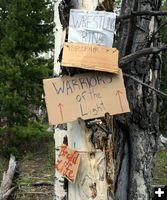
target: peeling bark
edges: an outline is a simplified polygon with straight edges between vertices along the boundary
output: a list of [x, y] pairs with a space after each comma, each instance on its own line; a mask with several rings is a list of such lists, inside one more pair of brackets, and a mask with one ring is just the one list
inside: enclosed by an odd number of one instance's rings
[[[117, 133], [121, 132], [121, 136], [128, 142], [129, 156], [129, 168], [128, 185], [124, 185], [124, 195], [126, 194], [128, 200], [135, 200], [139, 199], [144, 200], [151, 199], [151, 188], [154, 164], [155, 156], [157, 149], [159, 133], [159, 123], [160, 101], [159, 97], [156, 92], [152, 91], [148, 88], [141, 85], [133, 80], [125, 77], [125, 84], [130, 105], [131, 113], [116, 117], [116, 135], [119, 137]], [[120, 54], [120, 59], [125, 56], [132, 54], [138, 51], [142, 51], [143, 48], [153, 48], [159, 45], [160, 43], [159, 39], [155, 39], [150, 43], [151, 35], [159, 29], [160, 22], [158, 17], [153, 17], [149, 15], [142, 15], [127, 19], [122, 23], [120, 25], [119, 36], [120, 40], [119, 44]], [[122, 67], [123, 71], [124, 72], [153, 87], [159, 90], [160, 81], [161, 59], [160, 54], [148, 54], [134, 60], [135, 61], [130, 61]], [[135, 1], [123, 0], [122, 4], [121, 15], [129, 14], [131, 11], [142, 12], [146, 10], [150, 11], [154, 10], [158, 11], [161, 1]], [[123, 164], [123, 161], [120, 170], [119, 170], [116, 194], [118, 194], [121, 183], [119, 180], [121, 176], [121, 171], [127, 168], [127, 163]], [[124, 200], [123, 196], [117, 195], [117, 199]], [[119, 160], [120, 155], [116, 153], [116, 159]]]
[[[124, 80], [127, 92], [128, 101], [130, 105], [131, 113], [124, 114], [114, 117], [114, 122], [108, 114], [100, 122], [89, 120], [85, 121], [86, 127], [84, 129], [85, 133], [80, 134], [83, 139], [83, 144], [76, 143], [78, 138], [75, 138], [75, 145], [71, 134], [77, 135], [77, 132], [82, 128], [74, 123], [70, 123], [67, 133], [70, 147], [78, 148], [82, 147], [93, 150], [98, 150], [102, 154], [106, 154], [98, 160], [95, 153], [86, 156], [85, 163], [90, 163], [89, 174], [86, 169], [80, 172], [79, 185], [73, 185], [69, 184], [68, 197], [66, 191], [63, 199], [73, 199], [76, 191], [76, 200], [85, 199], [99, 199], [99, 192], [98, 188], [100, 188], [92, 174], [92, 169], [98, 172], [97, 176], [103, 186], [105, 185], [103, 181], [106, 179], [106, 185], [103, 190], [107, 192], [107, 197], [102, 194], [101, 199], [106, 200], [110, 200], [114, 199], [119, 200], [146, 200], [151, 199], [151, 184], [153, 173], [155, 155], [157, 148], [159, 133], [159, 123], [160, 99], [156, 92], [135, 81], [127, 76]], [[134, 55], [144, 49], [154, 49], [160, 46], [160, 42], [158, 38], [153, 38], [153, 33], [157, 32], [156, 37], [159, 33], [157, 31], [160, 24], [159, 18], [155, 14], [159, 9], [161, 2], [160, 0], [122, 0], [121, 16], [129, 16], [121, 20], [117, 37], [119, 40], [118, 46], [120, 54], [120, 61], [123, 57], [128, 58], [129, 55]], [[156, 54], [143, 54], [131, 60], [127, 60], [122, 67], [123, 72], [148, 85], [153, 88], [159, 89], [160, 82], [161, 56], [157, 50]], [[113, 0], [71, 0], [70, 7], [81, 9], [96, 10], [94, 9], [110, 11], [113, 10]], [[65, 29], [67, 26], [65, 18], [60, 17], [61, 25]], [[80, 70], [69, 70], [64, 73], [71, 74], [80, 73]], [[131, 12], [136, 13], [143, 13], [139, 16], [131, 15]], [[106, 173], [101, 169], [106, 161], [105, 169]], [[59, 11], [64, 9], [61, 4]], [[67, 9], [67, 17], [70, 11]], [[154, 10], [154, 16], [150, 14]], [[77, 126], [77, 130], [71, 128]], [[65, 1], [67, 4], [69, 6], [69, 1]], [[149, 11], [144, 15], [145, 10]], [[60, 15], [65, 13], [61, 11]]]

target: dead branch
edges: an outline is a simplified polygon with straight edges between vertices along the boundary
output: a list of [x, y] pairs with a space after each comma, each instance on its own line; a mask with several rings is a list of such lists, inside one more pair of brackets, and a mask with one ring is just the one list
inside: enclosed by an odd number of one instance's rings
[[20, 192], [16, 194], [20, 195], [27, 194], [31, 194], [44, 195], [49, 195], [53, 193], [51, 192]]
[[164, 28], [167, 24], [167, 22], [164, 22], [156, 31], [152, 33], [151, 38], [149, 41], [149, 44], [151, 44], [155, 38], [156, 34], [158, 34], [162, 28]]
[[130, 54], [126, 56], [121, 59], [119, 64], [121, 65], [119, 66], [122, 66], [129, 63], [129, 62], [134, 61], [134, 60], [143, 56], [151, 54], [155, 54], [159, 53], [164, 50], [167, 50], [167, 45], [162, 45], [164, 46], [155, 47], [145, 48], [134, 53]]
[[167, 11], [166, 10], [156, 11], [144, 10], [146, 11], [133, 11], [129, 14], [128, 14], [117, 16], [117, 21], [128, 19], [133, 16], [141, 16], [145, 15], [150, 16], [163, 16], [167, 15]]
[[40, 181], [42, 182], [28, 183], [20, 182], [18, 186], [19, 186], [23, 187], [21, 186], [28, 187], [32, 187], [32, 186], [36, 187], [40, 186], [39, 187], [45, 186], [43, 187], [48, 186], [53, 186], [53, 183], [49, 181], [48, 182], [44, 181], [45, 182]]
[[146, 87], [147, 87], [152, 90], [156, 92], [156, 93], [164, 96], [167, 97], [167, 94], [158, 90], [155, 88], [145, 83], [144, 83], [136, 78], [126, 73], [122, 74], [126, 77], [127, 77], [137, 82]]
[[53, 183], [52, 182], [48, 182], [44, 181], [46, 182], [39, 182], [33, 183], [30, 185], [38, 187], [41, 186], [39, 187], [44, 186], [53, 186]]
[[0, 200], [7, 200], [10, 195], [14, 189], [14, 188], [15, 187], [11, 188], [12, 184], [12, 180], [15, 172], [16, 167], [16, 163], [15, 158], [12, 154], [9, 161], [9, 166], [7, 172], [4, 172], [2, 182], [0, 188]]

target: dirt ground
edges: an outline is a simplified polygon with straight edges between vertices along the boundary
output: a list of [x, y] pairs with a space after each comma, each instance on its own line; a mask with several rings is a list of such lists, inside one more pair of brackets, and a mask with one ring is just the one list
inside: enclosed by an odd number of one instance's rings
[[[36, 145], [31, 151], [23, 152], [23, 156], [17, 159], [17, 169], [16, 174], [14, 178], [13, 185], [16, 188], [9, 200], [53, 200], [53, 192], [54, 186], [53, 188], [54, 170], [54, 141], [52, 135], [50, 140], [46, 142], [41, 145]], [[167, 150], [163, 150], [158, 152], [155, 170], [154, 183], [156, 185], [163, 185], [167, 183]], [[2, 176], [3, 172], [7, 170], [8, 164], [8, 160], [0, 157], [0, 181], [2, 180]]]
[[[9, 200], [49, 200], [53, 199], [53, 189], [54, 167], [54, 141], [52, 136], [51, 139], [41, 145], [34, 147], [32, 151], [30, 150], [26, 152], [23, 152], [22, 156], [16, 159], [17, 161], [17, 168], [14, 179], [13, 184], [15, 187], [15, 189]], [[8, 166], [8, 160], [4, 158], [0, 157], [0, 182], [2, 179], [3, 172], [7, 170]]]

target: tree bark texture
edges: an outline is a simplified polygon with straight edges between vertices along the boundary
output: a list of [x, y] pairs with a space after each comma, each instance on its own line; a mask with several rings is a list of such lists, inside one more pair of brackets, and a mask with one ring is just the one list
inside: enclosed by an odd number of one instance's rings
[[[155, 91], [153, 91], [132, 79], [126, 77], [124, 78], [128, 100], [130, 105], [131, 113], [115, 116], [113, 124], [113, 118], [108, 114], [102, 119], [100, 123], [95, 121], [89, 120], [85, 121], [88, 130], [84, 132], [89, 134], [88, 141], [93, 148], [102, 152], [105, 152], [106, 168], [106, 176], [107, 198], [106, 200], [110, 200], [114, 199], [119, 200], [144, 200], [151, 199], [151, 188], [155, 155], [156, 154], [159, 134], [159, 124], [160, 98]], [[157, 47], [160, 42], [158, 32], [155, 36], [153, 33], [158, 29], [160, 22], [159, 18], [157, 16], [145, 15], [140, 16], [134, 16], [119, 21], [119, 27], [115, 43], [119, 49], [120, 55], [120, 59], [145, 48]], [[161, 56], [158, 54], [143, 55], [128, 63], [121, 66], [123, 72], [138, 79], [138, 80], [158, 89], [160, 84]], [[64, 0], [60, 2], [59, 7], [60, 20], [64, 31], [68, 26], [69, 9], [71, 8], [94, 10], [94, 9], [110, 11], [113, 10], [113, 0]], [[158, 11], [161, 3], [161, 0], [123, 0], [122, 2], [121, 15], [127, 15], [134, 11], [134, 12], [143, 11]], [[74, 70], [66, 69], [62, 69], [63, 74], [72, 75], [70, 74], [80, 73], [80, 69]], [[63, 194], [59, 199], [67, 199], [69, 194], [65, 195]], [[90, 199], [98, 199], [98, 194], [91, 197]], [[97, 192], [96, 184], [94, 184], [93, 190]], [[96, 157], [91, 154], [89, 159]], [[63, 187], [64, 182], [61, 182]], [[59, 59], [61, 61], [61, 54]]]
[[[101, 123], [95, 121], [95, 123], [90, 120], [85, 121], [81, 120], [82, 122], [79, 126], [77, 122], [68, 123], [67, 127], [67, 131], [55, 129], [55, 145], [57, 146], [62, 144], [64, 140], [63, 138], [66, 137], [68, 142], [69, 147], [76, 148], [83, 151], [83, 150], [87, 152], [84, 156], [82, 154], [82, 164], [80, 168], [79, 167], [78, 177], [75, 184], [68, 184], [67, 188], [66, 181], [62, 179], [56, 171], [55, 176], [55, 195], [54, 199], [84, 200], [87, 199], [103, 200], [113, 199], [114, 195], [115, 175], [114, 171], [113, 148], [113, 135], [112, 137], [113, 128], [111, 123], [112, 121], [110, 116], [106, 114], [106, 118], [99, 122]], [[105, 0], [100, 1], [96, 0], [73, 0], [71, 1], [61, 1], [58, 6], [59, 10], [59, 18], [57, 16], [58, 23], [59, 25], [59, 19], [64, 30], [68, 29], [68, 21], [70, 8], [93, 10], [97, 9], [100, 10], [111, 10], [114, 8], [112, 6], [114, 1]], [[70, 75], [82, 72], [80, 69], [74, 70], [62, 67], [62, 75], [66, 74]], [[56, 55], [55, 61], [58, 62], [61, 58], [61, 53], [58, 58]], [[62, 34], [62, 30], [61, 32], [57, 29], [55, 34]], [[58, 39], [60, 43], [61, 36], [59, 35]], [[93, 151], [97, 151], [94, 154]], [[57, 152], [56, 154], [56, 160], [57, 158]], [[64, 135], [65, 131], [67, 133]], [[56, 6], [57, 9], [57, 3]]]
[[[155, 156], [157, 149], [159, 133], [159, 124], [160, 98], [157, 93], [127, 77], [124, 80], [131, 111], [131, 113], [115, 117], [115, 151], [117, 184], [116, 185], [116, 198], [121, 200], [125, 199], [132, 200], [144, 200], [151, 199], [151, 189]], [[120, 54], [120, 59], [123, 57], [141, 50], [144, 48], [157, 47], [160, 43], [159, 31], [152, 39], [153, 34], [158, 28], [160, 24], [160, 19], [156, 16], [133, 16], [128, 19], [121, 21], [118, 33], [119, 42], [118, 46]], [[123, 65], [122, 68], [123, 72], [136, 78], [142, 82], [159, 89], [160, 85], [161, 59], [161, 54], [151, 54], [149, 55], [144, 55], [127, 64]], [[123, 0], [122, 2], [121, 15], [129, 14], [134, 11], [136, 12], [145, 11], [158, 11], [162, 1], [154, 0]], [[123, 189], [124, 193], [119, 193], [120, 189]], [[128, 155], [125, 151], [125, 146], [128, 152]], [[124, 158], [128, 160], [128, 162], [124, 162]], [[126, 181], [124, 183], [125, 177]]]

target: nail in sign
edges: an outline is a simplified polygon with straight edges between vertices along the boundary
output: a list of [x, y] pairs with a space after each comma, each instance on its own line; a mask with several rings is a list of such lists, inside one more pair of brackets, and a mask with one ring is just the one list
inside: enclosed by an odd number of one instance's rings
[[80, 161], [80, 155], [77, 150], [72, 149], [67, 146], [63, 144], [63, 145], [60, 146], [57, 163], [56, 162], [55, 169], [58, 170], [61, 175], [66, 178], [71, 182], [75, 182], [75, 181], [77, 174]]

